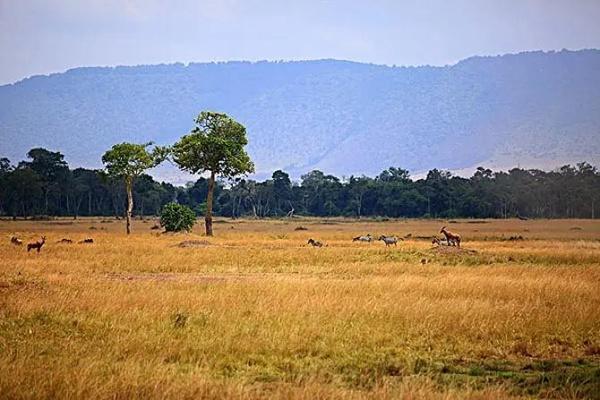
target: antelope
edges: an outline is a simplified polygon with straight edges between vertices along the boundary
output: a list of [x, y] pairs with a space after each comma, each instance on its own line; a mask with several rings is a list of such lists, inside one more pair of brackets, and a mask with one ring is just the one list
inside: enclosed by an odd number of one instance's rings
[[352, 238], [353, 242], [358, 241], [371, 243], [374, 240], [370, 233], [365, 236], [359, 236]]
[[11, 239], [11, 243], [14, 245], [19, 245], [19, 246], [23, 244], [23, 242], [22, 240], [17, 238], [16, 236], [12, 236]]
[[460, 235], [449, 231], [450, 230], [447, 230], [445, 226], [441, 228], [440, 233], [444, 234], [446, 238], [448, 246], [452, 245], [455, 246], [460, 247], [460, 243], [461, 239]]
[[[389, 236], [381, 235], [378, 240], [382, 241], [385, 243], [386, 247], [392, 245], [397, 246], [397, 243], [399, 239], [395, 236]], [[400, 238], [400, 240], [404, 240], [402, 239]]]
[[325, 245], [322, 242], [314, 240], [315, 239], [310, 238], [307, 243], [308, 244], [313, 246], [314, 247], [322, 247]]
[[36, 249], [38, 253], [39, 253], [41, 249], [45, 242], [46, 238], [47, 237], [43, 236], [41, 237], [41, 241], [31, 242], [27, 244], [27, 249], [28, 253], [31, 249]]
[[58, 243], [65, 243], [70, 244], [74, 242], [70, 239], [68, 238], [64, 238], [57, 242]]

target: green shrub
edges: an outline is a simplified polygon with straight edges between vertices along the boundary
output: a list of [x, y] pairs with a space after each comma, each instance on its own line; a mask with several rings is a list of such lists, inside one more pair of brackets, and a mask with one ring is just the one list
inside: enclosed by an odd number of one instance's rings
[[190, 208], [176, 203], [169, 203], [164, 206], [161, 212], [160, 219], [160, 225], [165, 228], [165, 230], [169, 232], [190, 231], [195, 223], [196, 221], [196, 215]]

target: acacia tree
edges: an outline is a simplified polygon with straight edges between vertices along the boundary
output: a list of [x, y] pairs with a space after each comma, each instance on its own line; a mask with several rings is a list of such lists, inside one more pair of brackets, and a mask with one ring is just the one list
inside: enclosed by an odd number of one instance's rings
[[254, 166], [244, 148], [248, 144], [245, 127], [224, 113], [202, 111], [195, 120], [196, 125], [189, 134], [184, 136], [172, 148], [173, 161], [183, 170], [194, 174], [210, 172], [207, 195], [205, 219], [206, 236], [213, 236], [212, 221], [213, 195], [215, 184], [215, 179], [217, 175], [230, 179], [254, 171]]
[[148, 149], [153, 143], [140, 144], [126, 143], [121, 143], [115, 145], [103, 155], [102, 161], [105, 165], [106, 172], [110, 176], [124, 180], [127, 194], [126, 229], [129, 235], [131, 231], [131, 218], [133, 207], [133, 196], [132, 192], [133, 188], [134, 180], [147, 170], [160, 164], [166, 157], [168, 153], [168, 149], [164, 147], [155, 147], [150, 152]]

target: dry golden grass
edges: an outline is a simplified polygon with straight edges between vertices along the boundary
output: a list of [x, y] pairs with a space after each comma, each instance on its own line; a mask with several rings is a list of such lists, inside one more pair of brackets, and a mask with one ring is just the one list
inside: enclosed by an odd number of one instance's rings
[[[433, 249], [429, 239], [446, 221], [362, 221], [305, 219], [289, 221], [219, 220], [213, 238], [201, 237], [199, 228], [192, 234], [161, 235], [150, 229], [154, 222], [135, 221], [134, 234], [127, 238], [121, 221], [88, 219], [39, 222], [0, 221], [0, 397], [7, 398], [378, 398], [502, 398], [511, 397], [598, 398], [600, 394], [600, 222], [585, 220], [541, 221], [458, 221], [448, 225], [463, 236], [465, 250]], [[396, 248], [385, 248], [384, 243], [352, 243], [351, 237], [365, 233], [412, 235]], [[30, 241], [44, 234], [49, 239], [40, 254], [9, 244], [13, 234]], [[57, 244], [64, 236], [76, 241], [93, 236], [95, 244]], [[309, 237], [324, 241], [329, 246], [315, 249], [305, 245]], [[191, 247], [178, 247], [181, 241], [195, 241]], [[525, 240], [507, 240], [520, 234]], [[300, 224], [309, 230], [295, 231]]]

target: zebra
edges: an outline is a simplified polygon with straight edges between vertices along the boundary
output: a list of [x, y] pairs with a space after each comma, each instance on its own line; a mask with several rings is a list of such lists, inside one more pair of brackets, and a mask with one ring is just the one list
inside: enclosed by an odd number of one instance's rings
[[389, 236], [381, 235], [378, 240], [382, 241], [385, 243], [386, 247], [392, 245], [397, 246], [397, 244], [398, 240], [402, 240], [404, 239], [399, 239], [395, 236]]
[[352, 238], [353, 242], [358, 241], [371, 243], [374, 240], [370, 233], [365, 236], [359, 236]]

